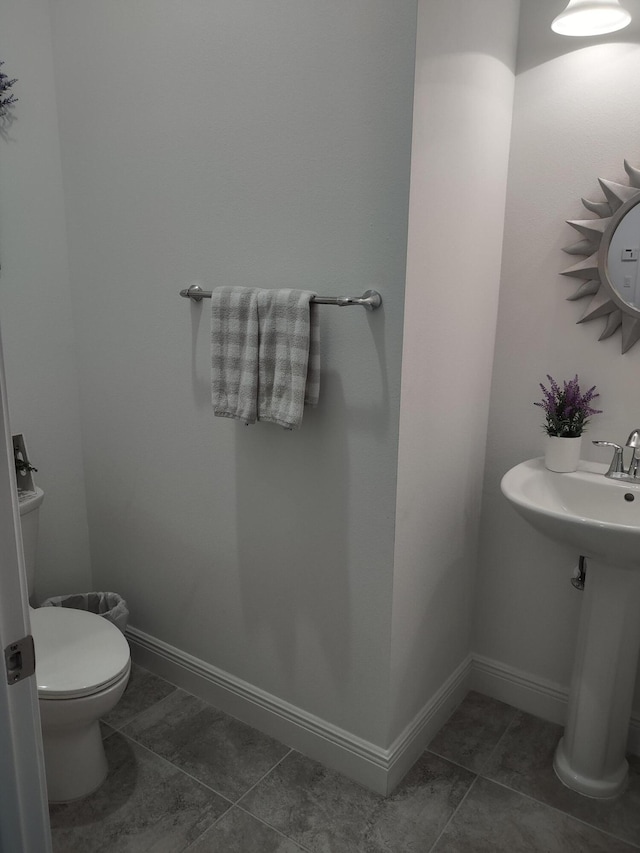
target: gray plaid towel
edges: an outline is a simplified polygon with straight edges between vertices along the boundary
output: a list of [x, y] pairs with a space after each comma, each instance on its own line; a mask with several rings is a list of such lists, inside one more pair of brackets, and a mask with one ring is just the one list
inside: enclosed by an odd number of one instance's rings
[[315, 306], [311, 302], [314, 292], [288, 289], [258, 291], [259, 354], [258, 419], [275, 423], [289, 429], [296, 429], [301, 426], [304, 404], [316, 405], [318, 401], [320, 376], [319, 323]]
[[304, 404], [316, 405], [319, 397], [320, 367], [320, 332], [316, 306], [311, 303], [313, 292], [287, 289], [270, 290], [236, 287], [221, 287], [212, 291], [212, 401], [215, 415], [241, 419], [248, 423], [262, 420], [276, 423], [288, 429], [300, 428]]
[[258, 327], [257, 290], [253, 288], [235, 287], [220, 287], [212, 290], [211, 341], [212, 371], [211, 376], [213, 409], [216, 416], [242, 419], [248, 423], [254, 423], [257, 418], [258, 362]]

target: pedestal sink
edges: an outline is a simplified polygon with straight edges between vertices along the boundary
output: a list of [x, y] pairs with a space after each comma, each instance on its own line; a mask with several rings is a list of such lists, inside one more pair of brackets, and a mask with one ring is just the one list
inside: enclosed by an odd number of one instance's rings
[[640, 647], [640, 484], [620, 482], [605, 478], [606, 465], [581, 461], [577, 472], [560, 474], [545, 470], [543, 458], [520, 463], [505, 474], [501, 484], [502, 492], [519, 514], [538, 531], [551, 539], [574, 548], [577, 555], [589, 558], [569, 699], [566, 729], [554, 756], [554, 770], [565, 785], [587, 796], [605, 798], [617, 796], [626, 786], [628, 770], [625, 754]]

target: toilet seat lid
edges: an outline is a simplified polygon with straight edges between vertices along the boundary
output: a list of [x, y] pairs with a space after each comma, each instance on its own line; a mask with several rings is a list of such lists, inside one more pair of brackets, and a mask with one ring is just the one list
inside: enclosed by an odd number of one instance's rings
[[69, 608], [47, 606], [30, 611], [36, 659], [36, 677], [39, 697], [44, 698], [73, 698], [93, 694], [117, 681], [126, 671], [130, 660], [129, 645], [119, 629], [99, 615]]

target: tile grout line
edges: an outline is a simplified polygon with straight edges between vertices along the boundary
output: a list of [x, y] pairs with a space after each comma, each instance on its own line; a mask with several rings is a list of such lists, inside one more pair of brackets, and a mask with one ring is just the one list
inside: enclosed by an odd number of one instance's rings
[[506, 733], [506, 729], [492, 749], [489, 755], [482, 763], [480, 768], [475, 768], [463, 763], [462, 762], [428, 747], [425, 751], [460, 768], [479, 776], [483, 776], [483, 771], [498, 745]]
[[229, 808], [236, 803], [219, 791], [186, 771], [170, 760], [156, 752], [130, 735], [118, 730], [120, 735], [145, 751], [149, 753], [181, 774], [194, 781], [214, 794], [224, 800], [229, 804]]
[[595, 825], [560, 808], [526, 793], [516, 789], [503, 782], [481, 775], [479, 777], [508, 791], [514, 793], [555, 812], [577, 822], [590, 829], [599, 832], [605, 836], [628, 845], [634, 849], [640, 850], [640, 845], [636, 843]]
[[[238, 805], [243, 798], [245, 797], [270, 774], [289, 756], [295, 751], [290, 746], [287, 753], [282, 758], [275, 762], [273, 766], [268, 770], [235, 801], [233, 805]], [[242, 810], [246, 811], [248, 810], [244, 809]]]
[[244, 797], [270, 773], [289, 755], [294, 751], [291, 747], [287, 747], [286, 743], [281, 745], [289, 750], [279, 759], [254, 783], [236, 799], [231, 799], [226, 795], [219, 791], [211, 785], [194, 776], [174, 762], [158, 753], [131, 735], [121, 730], [116, 730], [118, 734], [145, 750], [177, 770], [184, 775], [221, 797], [232, 805], [236, 805]]
[[[151, 709], [164, 702], [174, 695], [176, 690], [182, 689], [175, 685], [170, 685], [174, 687], [174, 690], [149, 705], [145, 708], [135, 713], [125, 721], [116, 725], [103, 718], [100, 720], [115, 731], [122, 732], [122, 729], [129, 725]], [[171, 682], [166, 682], [167, 684], [171, 684]]]
[[435, 840], [433, 844], [426, 853], [433, 853], [440, 840], [458, 812], [467, 799], [478, 780], [480, 778], [478, 774], [475, 774], [475, 777], [459, 803], [452, 813]]
[[512, 715], [504, 730], [487, 757], [482, 763], [481, 767], [476, 772], [481, 775], [497, 751], [500, 745], [507, 735], [521, 710], [514, 707]]
[[[254, 783], [236, 799], [232, 800], [213, 787], [194, 776], [167, 758], [157, 753], [152, 749], [124, 732], [118, 731], [120, 735], [179, 772], [181, 774], [215, 794], [227, 803], [228, 807], [206, 827], [200, 835], [190, 843], [189, 847], [214, 826], [235, 806], [275, 831], [283, 837], [299, 845], [297, 841], [284, 834], [240, 805], [240, 801], [245, 797], [284, 761], [294, 750], [288, 747], [288, 752], [271, 767]], [[189, 849], [185, 847], [185, 853]]]
[[478, 771], [453, 759], [450, 757], [441, 754], [430, 749], [428, 749], [424, 751], [452, 764], [457, 767], [467, 771], [475, 775], [480, 775]]
[[272, 825], [266, 820], [259, 817], [251, 812], [240, 802], [246, 797], [274, 771], [287, 758], [296, 751], [293, 748], [289, 748], [289, 752], [277, 762], [253, 785], [233, 804], [233, 805], [276, 832], [280, 835], [298, 846], [305, 853], [309, 853], [308, 848], [289, 836], [282, 832]]
[[281, 837], [293, 843], [304, 853], [312, 853], [309, 849], [300, 842], [295, 839], [288, 836], [276, 827], [269, 823], [265, 820], [250, 812], [238, 803], [233, 806], [278, 834]]
[[245, 797], [284, 761], [294, 750], [289, 747], [289, 751], [268, 770], [236, 800], [231, 803], [230, 807], [217, 818], [195, 839], [184, 849], [183, 853], [188, 853], [190, 848], [225, 817], [226, 817], [233, 808], [237, 808], [273, 831], [283, 838], [296, 844], [305, 853], [309, 853], [308, 849], [301, 845], [296, 841], [283, 833], [278, 829], [240, 805], [240, 801]]
[[474, 768], [466, 765], [461, 762], [454, 759], [435, 750], [429, 744], [425, 751], [437, 756], [475, 774], [481, 775], [484, 769], [488, 764], [500, 744], [505, 737], [520, 710], [511, 705], [512, 713], [501, 734], [487, 756], [482, 762], [479, 768]]

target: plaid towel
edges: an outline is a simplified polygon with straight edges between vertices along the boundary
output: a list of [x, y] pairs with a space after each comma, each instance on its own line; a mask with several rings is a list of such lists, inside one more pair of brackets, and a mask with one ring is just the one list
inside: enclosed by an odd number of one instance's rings
[[212, 290], [211, 343], [212, 369], [211, 376], [213, 409], [216, 416], [242, 419], [247, 423], [254, 423], [257, 417], [258, 363], [258, 328], [257, 289], [238, 287], [221, 287]]
[[276, 290], [259, 290], [257, 294], [259, 338], [258, 368], [259, 372], [257, 414], [259, 420], [272, 422], [289, 429], [296, 429], [301, 426], [304, 404], [316, 405], [318, 401], [320, 373], [319, 322], [315, 306], [310, 301], [315, 294], [309, 291], [280, 289]]

